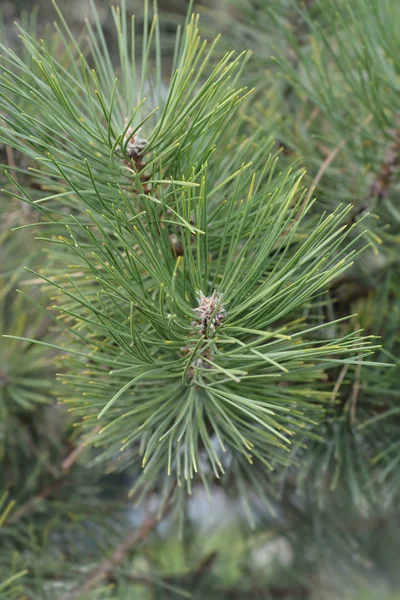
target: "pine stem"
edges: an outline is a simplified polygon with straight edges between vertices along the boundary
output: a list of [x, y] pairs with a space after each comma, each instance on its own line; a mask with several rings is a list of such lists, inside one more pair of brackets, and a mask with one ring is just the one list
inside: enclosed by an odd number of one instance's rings
[[141, 542], [145, 541], [151, 533], [165, 516], [170, 512], [172, 505], [167, 503], [160, 517], [157, 512], [149, 515], [138, 529], [133, 530], [115, 549], [110, 557], [104, 560], [89, 574], [88, 578], [82, 587], [72, 596], [72, 600], [80, 600], [86, 594], [92, 590], [103, 581], [109, 579], [116, 567], [123, 562], [131, 550]]

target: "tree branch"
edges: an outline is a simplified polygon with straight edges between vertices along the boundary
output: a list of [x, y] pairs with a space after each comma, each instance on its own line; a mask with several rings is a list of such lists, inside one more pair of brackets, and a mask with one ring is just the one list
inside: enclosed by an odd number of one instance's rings
[[141, 542], [147, 539], [150, 534], [171, 509], [173, 506], [167, 503], [161, 515], [158, 515], [157, 513], [149, 515], [138, 529], [133, 530], [114, 550], [110, 558], [104, 559], [89, 575], [85, 583], [72, 595], [72, 600], [82, 600], [86, 594], [92, 590], [103, 581], [109, 579], [117, 566], [122, 563], [132, 549]]

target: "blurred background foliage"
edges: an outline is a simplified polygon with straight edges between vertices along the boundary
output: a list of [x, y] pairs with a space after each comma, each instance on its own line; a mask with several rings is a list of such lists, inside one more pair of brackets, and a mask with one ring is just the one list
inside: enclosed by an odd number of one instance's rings
[[[286, 489], [282, 499], [267, 515], [254, 498], [256, 527], [251, 530], [236, 499], [213, 487], [211, 508], [200, 488], [195, 490], [186, 512], [189, 525], [179, 540], [167, 515], [159, 528], [148, 518], [158, 499], [150, 498], [147, 506], [137, 510], [126, 497], [130, 476], [106, 474], [85, 464], [83, 447], [74, 443], [74, 432], [67, 412], [56, 404], [58, 384], [53, 375], [63, 369], [53, 349], [0, 339], [0, 493], [0, 543], [0, 599], [73, 599], [76, 580], [84, 581], [79, 597], [148, 600], [186, 597], [245, 600], [249, 598], [323, 600], [399, 600], [400, 579], [398, 560], [400, 547], [398, 407], [400, 385], [398, 369], [375, 371], [365, 368], [338, 372], [336, 382], [346, 397], [357, 400], [357, 417], [364, 429], [354, 429], [348, 404], [326, 425], [325, 444], [317, 443], [302, 471], [300, 489], [292, 487], [291, 479], [273, 483]], [[349, 305], [367, 331], [383, 335], [384, 347], [375, 360], [398, 362], [400, 301], [398, 180], [388, 182], [383, 170], [391, 159], [390, 150], [398, 141], [397, 74], [383, 112], [373, 110], [383, 104], [377, 96], [362, 95], [342, 56], [324, 54], [324, 39], [314, 22], [328, 32], [332, 23], [327, 2], [307, 2], [311, 23], [296, 8], [296, 3], [240, 0], [203, 2], [203, 21], [206, 33], [224, 31], [223, 46], [253, 50], [253, 57], [242, 76], [245, 84], [258, 87], [251, 100], [251, 117], [243, 116], [243, 131], [254, 126], [274, 141], [288, 165], [298, 159], [307, 169], [308, 185], [318, 184], [318, 210], [332, 210], [341, 202], [352, 203], [355, 221], [368, 210], [373, 214], [367, 218], [371, 247], [333, 289], [332, 311], [340, 315]], [[46, 292], [23, 267], [37, 268], [44, 256], [29, 227], [15, 234], [9, 230], [31, 222], [30, 210], [4, 197], [1, 202], [0, 331], [55, 342], [51, 323], [15, 289], [19, 288], [41, 303]], [[3, 19], [1, 37], [17, 48], [18, 37], [12, 21], [18, 19], [42, 36], [56, 15], [47, 0], [0, 2]], [[85, 18], [91, 18], [87, 1], [70, 0], [58, 3], [78, 37]], [[187, 10], [187, 1], [159, 0], [160, 9], [168, 15], [163, 26], [172, 30]], [[114, 561], [112, 547], [124, 553], [121, 542], [132, 525], [138, 537], [134, 550]], [[1, 162], [11, 166], [25, 159], [3, 146]], [[107, 34], [110, 1], [96, 1]], [[140, 16], [144, 3], [135, 0], [128, 7]], [[337, 482], [334, 495], [325, 478], [328, 472]], [[369, 36], [376, 41], [381, 33], [371, 27]], [[364, 59], [370, 68], [374, 58], [364, 54]], [[2, 187], [13, 185], [2, 176]], [[114, 44], [110, 27], [108, 43]], [[34, 5], [38, 15], [29, 13]], [[336, 49], [343, 39], [335, 39]]]

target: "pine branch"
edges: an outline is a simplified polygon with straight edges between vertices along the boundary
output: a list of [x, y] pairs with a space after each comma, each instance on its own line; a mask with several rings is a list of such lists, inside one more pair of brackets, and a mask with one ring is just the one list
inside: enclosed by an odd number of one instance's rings
[[[87, 447], [87, 441], [81, 441], [66, 457], [63, 461], [61, 466], [64, 472], [68, 472], [76, 462]], [[100, 430], [100, 426], [96, 426], [93, 430], [88, 437], [90, 438], [98, 434]]]
[[45, 487], [37, 494], [26, 503], [17, 510], [13, 512], [11, 512], [5, 523], [8, 525], [13, 525], [23, 518], [31, 515], [35, 509], [38, 503], [45, 499], [49, 497], [55, 492], [60, 490], [64, 485], [66, 481], [62, 478], [58, 478]]
[[[197, 567], [192, 571], [168, 575], [155, 579], [150, 576], [136, 574], [124, 573], [122, 576], [123, 579], [134, 583], [139, 583], [150, 586], [159, 585], [168, 589], [169, 586], [173, 586], [179, 590], [183, 585], [185, 589], [193, 590], [197, 590], [210, 573], [219, 554], [215, 551], [209, 553], [201, 559]], [[186, 595], [183, 589], [182, 591], [182, 595]], [[187, 597], [191, 597], [190, 592]]]
[[[63, 333], [59, 342], [44, 344], [63, 355], [62, 391], [59, 399], [67, 403], [78, 434], [91, 443], [95, 462], [112, 470], [133, 467], [141, 471], [131, 492], [142, 499], [155, 489], [166, 498], [173, 488], [177, 498], [191, 493], [193, 483], [200, 479], [204, 485], [228, 475], [234, 463], [236, 477], [250, 482], [253, 464], [268, 472], [291, 465], [293, 445], [301, 448], [318, 437], [318, 427], [325, 422], [325, 404], [331, 397], [327, 372], [345, 364], [373, 366], [368, 357], [376, 348], [370, 338], [350, 329], [345, 318], [326, 320], [325, 292], [352, 264], [363, 246], [363, 231], [346, 224], [351, 206], [321, 214], [314, 210], [311, 195], [341, 150], [371, 121], [371, 115], [344, 137], [323, 162], [308, 193], [302, 186], [303, 172], [295, 165], [281, 164], [262, 132], [243, 135], [243, 122], [237, 115], [247, 93], [238, 81], [248, 58], [228, 52], [208, 70], [217, 40], [207, 50], [198, 33], [198, 17], [189, 17], [181, 35], [177, 34], [173, 73], [163, 82], [157, 10], [152, 22], [145, 17], [141, 57], [135, 57], [135, 29], [130, 30], [124, 5], [113, 13], [118, 41], [120, 79], [118, 83], [98, 16], [87, 27], [94, 70], [90, 69], [63, 17], [56, 37], [69, 59], [69, 68], [42, 43], [21, 29], [22, 41], [34, 58], [35, 70], [5, 49], [0, 99], [6, 126], [0, 129], [0, 139], [28, 157], [32, 164], [31, 174], [50, 187], [47, 197], [9, 176], [21, 199], [40, 210], [45, 223], [51, 223], [51, 235], [38, 238], [49, 247], [50, 265], [32, 274], [53, 297], [50, 308], [30, 299]], [[65, 461], [67, 470], [83, 450], [78, 437], [78, 446]], [[24, 112], [14, 109], [23, 101]]]
[[86, 581], [72, 596], [72, 600], [79, 600], [104, 581], [112, 577], [114, 571], [127, 557], [130, 552], [135, 549], [138, 544], [146, 540], [159, 524], [162, 519], [166, 517], [172, 508], [172, 504], [166, 504], [161, 514], [151, 514], [147, 516], [139, 528], [132, 531], [113, 551], [110, 558], [104, 560], [89, 574]]
[[372, 118], [372, 114], [369, 114], [363, 121], [355, 130], [351, 135], [346, 138], [342, 139], [334, 149], [330, 152], [321, 165], [314, 179], [304, 200], [304, 204], [299, 211], [297, 218], [299, 218], [302, 210], [308, 203], [311, 197], [315, 190], [318, 186], [325, 173], [333, 162], [341, 150], [344, 148], [351, 138], [355, 137], [359, 132], [371, 122]]
[[361, 369], [362, 365], [360, 364], [356, 366], [355, 373], [355, 378], [350, 398], [349, 397], [350, 411], [350, 418], [353, 425], [357, 422], [356, 414], [356, 410], [357, 402], [360, 390], [360, 379]]
[[[83, 442], [70, 452], [62, 462], [61, 468], [61, 472], [54, 476], [54, 480], [31, 498], [30, 500], [15, 511], [11, 512], [5, 522], [8, 525], [13, 525], [22, 519], [31, 515], [34, 511], [37, 505], [37, 504], [53, 495], [53, 493], [58, 491], [63, 488], [66, 483], [66, 479], [74, 465], [85, 448], [85, 444]], [[98, 427], [94, 429], [93, 433], [97, 433], [99, 428]]]
[[[393, 133], [394, 140], [387, 150], [384, 161], [378, 174], [375, 180], [371, 185], [369, 196], [371, 198], [376, 198], [380, 202], [386, 197], [388, 193], [396, 172], [400, 165], [400, 127], [397, 127]], [[396, 120], [399, 121], [399, 116]]]

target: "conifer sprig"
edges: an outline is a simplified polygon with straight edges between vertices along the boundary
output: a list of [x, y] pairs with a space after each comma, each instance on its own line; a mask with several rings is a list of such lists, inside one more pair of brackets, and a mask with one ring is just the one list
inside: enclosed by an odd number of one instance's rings
[[[140, 490], [143, 495], [160, 485], [166, 499], [177, 484], [191, 491], [192, 480], [197, 476], [205, 483], [226, 473], [233, 462], [236, 469], [249, 469], [254, 461], [264, 465], [266, 472], [291, 460], [291, 440], [296, 434], [301, 445], [314, 436], [325, 409], [327, 369], [344, 364], [369, 364], [370, 339], [361, 337], [360, 332], [342, 333], [342, 320], [308, 318], [309, 311], [332, 280], [348, 268], [358, 250], [354, 226], [342, 225], [349, 210], [341, 208], [309, 220], [310, 199], [301, 186], [301, 174], [296, 166], [279, 171], [276, 156], [270, 154], [270, 142], [257, 135], [237, 144], [229, 143], [230, 133], [240, 134], [240, 127], [232, 121], [245, 92], [233, 87], [244, 58], [227, 55], [208, 73], [206, 52], [197, 32], [197, 18], [189, 18], [177, 44], [173, 70], [165, 95], [160, 68], [160, 44], [156, 10], [150, 29], [145, 21], [141, 63], [135, 60], [124, 7], [113, 12], [119, 41], [121, 85], [117, 84], [99, 24], [95, 33], [89, 28], [89, 56], [85, 60], [66, 26], [59, 34], [72, 64], [68, 70], [47, 52], [46, 46], [22, 32], [22, 40], [33, 53], [36, 71], [32, 73], [12, 51], [6, 51], [2, 88], [27, 102], [23, 113], [3, 94], [0, 99], [6, 125], [1, 130], [1, 139], [34, 160], [33, 175], [53, 191], [34, 199], [24, 186], [10, 176], [20, 193], [7, 192], [38, 207], [63, 234], [39, 238], [53, 245], [51, 267], [34, 273], [53, 294], [52, 305], [42, 309], [66, 334], [61, 344], [45, 344], [66, 353], [62, 378], [67, 385], [64, 400], [86, 440], [96, 448], [95, 462], [122, 469], [140, 460], [143, 471], [133, 491]], [[144, 91], [161, 103], [160, 116], [143, 106]], [[152, 40], [155, 44], [155, 79], [150, 74]], [[90, 56], [97, 70], [88, 69]]]
[[[135, 215], [130, 197], [122, 192], [114, 205], [114, 219], [90, 211], [90, 226], [76, 218], [76, 228], [68, 228], [69, 236], [55, 241], [64, 245], [64, 257], [73, 264], [66, 275], [46, 276], [34, 273], [56, 288], [55, 313], [46, 313], [77, 338], [69, 337], [64, 348], [75, 354], [64, 381], [74, 389], [67, 401], [75, 419], [83, 418], [83, 429], [89, 434], [98, 417], [104, 425], [93, 441], [102, 449], [97, 460], [113, 461], [122, 450], [118, 462], [125, 467], [141, 455], [145, 482], [154, 485], [162, 472], [173, 473], [178, 482], [185, 479], [189, 488], [196, 471], [206, 480], [205, 458], [218, 478], [225, 472], [223, 454], [240, 452], [250, 464], [255, 457], [271, 469], [276, 462], [287, 462], [285, 455], [294, 434], [314, 427], [323, 414], [321, 399], [311, 387], [324, 379], [324, 369], [344, 362], [358, 362], [368, 351], [368, 341], [353, 333], [339, 340], [323, 334], [327, 324], [305, 325], [295, 317], [298, 310], [347, 267], [354, 253], [350, 246], [341, 254], [344, 236], [341, 211], [322, 219], [304, 243], [295, 238], [302, 221], [292, 222], [303, 200], [297, 181], [290, 174], [276, 192], [273, 178], [259, 187], [255, 178], [247, 197], [240, 201], [235, 193], [219, 207], [219, 222], [208, 223], [207, 214], [212, 204], [207, 195], [206, 174], [200, 186], [174, 186], [166, 193], [163, 185], [153, 190], [154, 196], [141, 194], [142, 211]], [[170, 245], [169, 224], [180, 238], [181, 252], [177, 257]], [[218, 299], [202, 321], [201, 303], [214, 297]], [[162, 219], [168, 205], [180, 219], [176, 221]], [[252, 226], [256, 218], [259, 225], [255, 232]], [[190, 214], [198, 226], [190, 225]]]
[[[212, 152], [213, 147], [245, 95], [245, 89], [235, 89], [235, 83], [247, 59], [245, 53], [235, 58], [232, 53], [227, 53], [206, 77], [206, 67], [215, 50], [217, 39], [208, 49], [198, 32], [198, 17], [193, 16], [187, 23], [181, 36], [178, 30], [172, 73], [168, 85], [163, 78], [158, 13], [154, 4], [154, 18], [149, 22], [147, 0], [140, 59], [136, 58], [137, 47], [134, 18], [129, 28], [125, 3], [113, 13], [118, 42], [120, 65], [113, 68], [95, 7], [92, 2], [96, 30], [88, 23], [88, 49], [81, 51], [60, 12], [61, 27], [57, 27], [63, 57], [70, 57], [67, 66], [51, 55], [44, 41], [39, 42], [20, 29], [21, 41], [33, 57], [31, 65], [19, 58], [13, 50], [3, 47], [3, 62], [0, 86], [2, 91], [0, 105], [5, 124], [1, 130], [4, 141], [32, 160], [30, 174], [42, 187], [53, 191], [48, 200], [62, 199], [63, 205], [83, 200], [88, 206], [95, 207], [100, 195], [103, 209], [110, 213], [115, 185], [132, 186], [138, 173], [143, 180], [170, 178], [190, 178], [195, 164], [199, 169]], [[134, 156], [129, 154], [130, 142], [139, 136], [146, 139]], [[26, 190], [21, 194], [25, 201], [33, 202]], [[159, 171], [159, 162], [162, 158], [163, 172]], [[48, 201], [41, 197], [41, 204]]]

